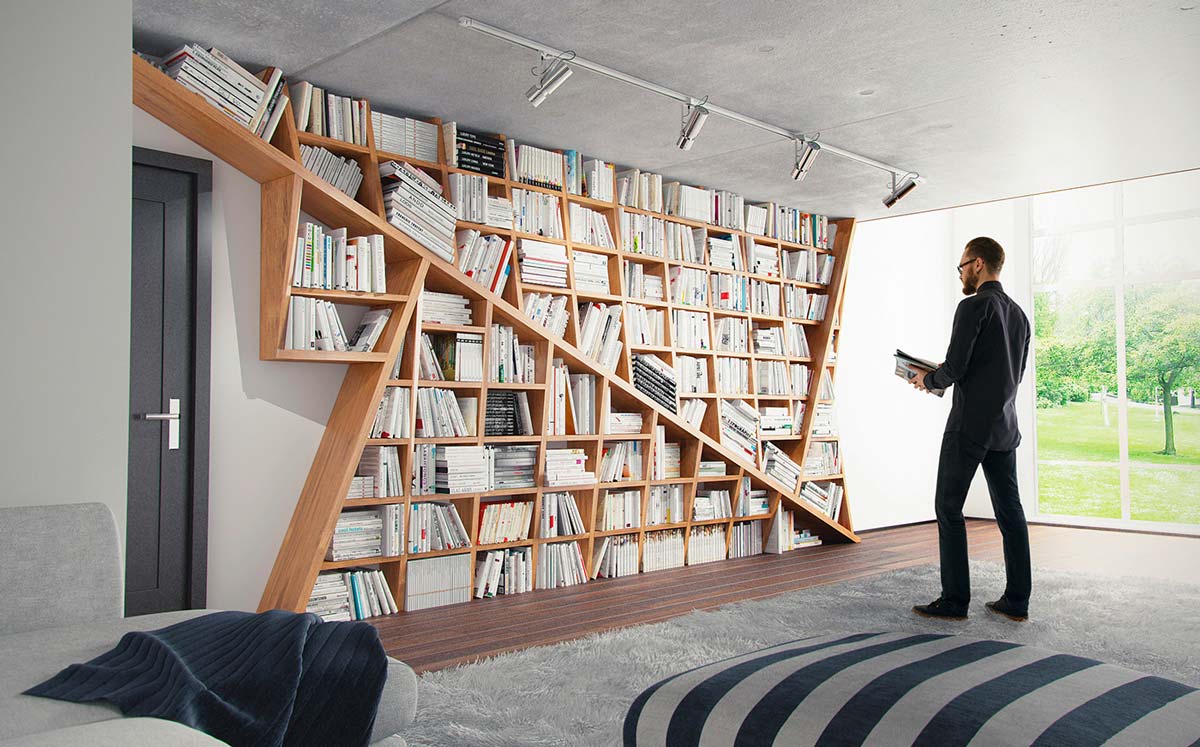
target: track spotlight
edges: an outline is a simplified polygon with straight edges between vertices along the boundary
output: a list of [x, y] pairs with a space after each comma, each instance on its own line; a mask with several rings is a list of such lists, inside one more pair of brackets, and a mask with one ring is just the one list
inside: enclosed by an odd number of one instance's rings
[[678, 149], [686, 151], [690, 150], [694, 141], [700, 132], [709, 114], [708, 110], [701, 104], [688, 105], [685, 111], [677, 144]]
[[526, 96], [531, 105], [536, 108], [572, 75], [573, 70], [563, 59], [558, 58], [542, 73], [537, 83], [526, 92]]
[[795, 163], [791, 175], [792, 179], [799, 182], [803, 180], [811, 167], [820, 151], [821, 147], [819, 143], [814, 140], [797, 139], [796, 144], [796, 152]]
[[897, 202], [904, 197], [915, 188], [916, 182], [912, 174], [907, 174], [897, 183], [893, 174], [893, 185], [892, 192], [883, 200], [883, 204], [886, 208], [890, 208]]

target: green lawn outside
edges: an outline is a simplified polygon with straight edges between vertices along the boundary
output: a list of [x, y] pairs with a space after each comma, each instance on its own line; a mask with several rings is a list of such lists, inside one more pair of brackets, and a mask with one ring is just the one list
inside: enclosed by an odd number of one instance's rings
[[[1063, 407], [1039, 409], [1037, 415], [1039, 509], [1040, 513], [1086, 517], [1120, 518], [1120, 500], [1117, 405], [1109, 403], [1109, 425], [1105, 426], [1100, 402], [1070, 403]], [[1162, 448], [1164, 431], [1160, 415], [1147, 408], [1129, 407], [1129, 426], [1131, 519], [1200, 525], [1200, 469], [1182, 470], [1155, 468], [1155, 464], [1200, 465], [1200, 411], [1177, 410], [1175, 420], [1175, 441], [1178, 455], [1171, 457], [1153, 453]], [[1085, 461], [1103, 463], [1092, 465], [1045, 464], [1043, 460]]]

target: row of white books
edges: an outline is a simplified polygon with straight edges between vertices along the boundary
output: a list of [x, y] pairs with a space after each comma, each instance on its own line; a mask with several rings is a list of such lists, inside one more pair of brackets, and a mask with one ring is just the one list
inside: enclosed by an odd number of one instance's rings
[[439, 381], [478, 382], [483, 380], [483, 349], [484, 335], [476, 333], [463, 333], [435, 334], [421, 332], [418, 360], [419, 375], [422, 380]]
[[562, 189], [564, 174], [564, 154], [526, 144], [520, 144], [514, 139], [508, 138], [506, 144], [510, 178], [515, 181], [549, 189]]
[[554, 360], [556, 380], [552, 393], [556, 396], [564, 393], [562, 386], [566, 384], [566, 419], [565, 428], [562, 421], [555, 420], [556, 435], [566, 435], [569, 430], [575, 435], [591, 435], [597, 432], [598, 413], [596, 391], [596, 377], [592, 374], [571, 374], [559, 358]]
[[646, 267], [643, 263], [622, 259], [624, 271], [626, 296], [632, 298], [660, 301], [664, 301], [664, 291], [663, 280], [661, 276], [646, 272]]
[[637, 434], [642, 432], [644, 420], [641, 412], [626, 412], [610, 411], [608, 415], [606, 430], [605, 432], [609, 434]]
[[520, 279], [523, 284], [529, 284], [564, 288], [568, 286], [568, 263], [566, 247], [562, 245], [528, 239], [520, 239], [518, 252]]
[[707, 401], [703, 399], [693, 398], [681, 398], [679, 408], [679, 415], [686, 422], [697, 428], [701, 427], [708, 405]]
[[693, 501], [692, 521], [703, 521], [732, 518], [732, 501], [730, 491], [726, 489], [707, 489], [705, 490], [698, 490]]
[[610, 294], [610, 287], [608, 269], [609, 258], [607, 256], [577, 250], [573, 252], [573, 270], [575, 291], [591, 291], [606, 294]]
[[350, 497], [371, 497], [375, 498], [400, 497], [404, 495], [402, 476], [398, 448], [394, 446], [369, 446], [364, 448], [356, 469], [356, 480], [360, 475], [364, 481], [369, 481], [371, 493], [365, 494], [366, 485], [362, 484], [356, 496], [352, 490]]
[[404, 519], [404, 506], [397, 504], [388, 504], [375, 509], [344, 511], [338, 517], [325, 558], [328, 562], [356, 559], [399, 556], [403, 553]]
[[763, 443], [764, 455], [764, 471], [790, 491], [795, 491], [801, 474], [801, 466], [797, 464], [772, 442], [768, 441]]
[[708, 460], [702, 459], [699, 464], [697, 474], [698, 477], [702, 477], [723, 476], [727, 474], [728, 464], [721, 460]]
[[[743, 254], [739, 237], [731, 234], [716, 234], [707, 236], [709, 256], [708, 266], [715, 268], [741, 271], [745, 272], [746, 264]], [[705, 229], [694, 229], [700, 233], [699, 240], [703, 241], [706, 233]]]
[[707, 273], [703, 270], [688, 267], [670, 266], [668, 274], [670, 293], [669, 301], [677, 305], [696, 306], [703, 307], [708, 305], [708, 286]]
[[536, 434], [529, 403], [528, 393], [524, 391], [496, 390], [488, 391], [485, 415], [484, 436], [530, 436]]
[[548, 293], [526, 293], [522, 300], [522, 307], [526, 315], [536, 324], [540, 325], [554, 335], [562, 337], [565, 333], [569, 319], [569, 300], [567, 296], [555, 295]]
[[457, 212], [455, 206], [443, 197], [441, 184], [424, 171], [403, 162], [390, 161], [379, 165], [379, 175], [382, 182], [383, 197], [386, 219], [419, 244], [447, 262], [454, 262]]
[[595, 474], [587, 469], [587, 454], [583, 448], [547, 448], [545, 459], [544, 482], [547, 487], [556, 487], [578, 485], [590, 485], [597, 482]]
[[613, 202], [614, 166], [599, 159], [585, 159], [577, 151], [568, 149], [563, 152], [566, 169], [566, 190], [572, 194], [581, 195], [609, 202]]
[[449, 502], [421, 502], [411, 504], [408, 537], [408, 551], [413, 554], [470, 547], [469, 535], [455, 505]]
[[[820, 321], [824, 319], [827, 311], [829, 296], [822, 294], [809, 292], [802, 288], [795, 286], [785, 286], [783, 290], [784, 308], [784, 315], [791, 318], [803, 319]], [[779, 316], [776, 312], [773, 316]]]
[[639, 481], [643, 479], [643, 464], [645, 453], [642, 441], [620, 441], [606, 443], [603, 448], [599, 477], [599, 481], [603, 483], [623, 481]]
[[[453, 488], [463, 492], [527, 489], [535, 486], [535, 473], [538, 447], [534, 445], [512, 445], [490, 446], [466, 445], [462, 446], [419, 444], [414, 447], [413, 474], [413, 495], [427, 495], [437, 493], [448, 493]], [[464, 465], [460, 473], [451, 478], [445, 473], [448, 465]]]
[[541, 192], [521, 189], [512, 189], [512, 207], [514, 215], [514, 228], [518, 231], [550, 238], [563, 239], [564, 235], [559, 199], [557, 196]]
[[376, 569], [363, 569], [319, 573], [305, 610], [317, 615], [327, 622], [361, 620], [399, 612], [398, 606], [382, 572]]
[[729, 559], [748, 557], [763, 554], [763, 533], [762, 520], [736, 523], [732, 529], [728, 554]]
[[743, 276], [714, 272], [709, 275], [711, 306], [716, 309], [747, 312], [751, 309], [750, 290], [750, 280]]
[[[756, 314], [776, 317], [781, 315], [781, 289], [779, 285], [766, 281], [752, 279], [750, 283], [750, 312]], [[795, 291], [794, 287], [788, 286], [788, 291]]]
[[368, 145], [367, 133], [369, 124], [366, 112], [367, 100], [337, 95], [301, 80], [288, 86], [298, 132], [307, 132], [337, 140], [362, 146]]
[[492, 550], [479, 556], [476, 567], [475, 582], [475, 598], [479, 599], [527, 592], [533, 590], [533, 576], [532, 549], [527, 547]]
[[795, 417], [789, 412], [787, 407], [759, 405], [759, 433], [761, 437], [780, 436], [790, 436], [800, 431], [797, 421], [803, 416], [802, 402]]
[[[505, 198], [490, 196], [488, 188], [489, 182], [486, 176], [474, 174], [450, 173], [447, 179], [451, 202], [454, 206], [459, 220], [488, 225], [508, 229], [512, 229], [512, 213], [511, 202]], [[493, 200], [507, 204], [507, 210], [498, 204], [493, 208]]]
[[687, 555], [689, 565], [695, 565], [722, 560], [726, 559], [726, 531], [724, 525], [705, 525], [691, 528], [689, 533]]
[[571, 241], [607, 249], [617, 249], [607, 217], [601, 213], [579, 204], [572, 202], [568, 204], [568, 215], [571, 232]]
[[780, 277], [780, 251], [778, 247], [753, 241], [753, 237], [747, 237], [746, 243], [747, 255], [747, 266], [749, 273], [771, 277]]
[[405, 611], [411, 611], [470, 601], [472, 593], [471, 575], [472, 571], [470, 553], [408, 561], [405, 589]]
[[683, 567], [684, 563], [685, 545], [684, 531], [680, 529], [672, 529], [645, 533], [644, 540], [642, 566], [644, 572], [648, 572]]
[[353, 500], [376, 497], [375, 490], [375, 477], [368, 475], [356, 475], [352, 477], [351, 484], [347, 492], [346, 500]]
[[541, 495], [541, 523], [539, 537], [544, 538], [564, 537], [585, 534], [587, 530], [573, 494], [565, 492], [554, 492]]
[[492, 490], [494, 485], [494, 470], [493, 459], [495, 451], [484, 446], [469, 445], [457, 446], [446, 445], [437, 449], [434, 456], [435, 473], [434, 478], [435, 492], [445, 494], [479, 493]]
[[256, 76], [216, 48], [205, 49], [197, 44], [187, 44], [163, 56], [157, 63], [166, 74], [264, 140], [271, 140], [285, 109], [285, 92], [286, 84], [279, 69], [271, 69], [271, 74]]
[[593, 555], [593, 577], [615, 578], [638, 574], [639, 570], [639, 548], [637, 534], [606, 536], [598, 540]]
[[522, 541], [529, 539], [534, 505], [533, 500], [511, 501], [499, 501], [491, 500], [481, 505], [478, 528], [477, 545], [486, 545]]
[[513, 327], [494, 323], [491, 328], [491, 344], [489, 349], [488, 380], [493, 382], [508, 383], [534, 383], [536, 371], [536, 360], [534, 354], [534, 345], [522, 344]]
[[755, 323], [753, 331], [754, 349], [755, 354], [781, 356], [786, 355], [788, 351], [784, 341], [783, 327], [774, 326], [766, 326]]
[[608, 490], [601, 499], [596, 529], [600, 531], [609, 531], [640, 526], [641, 494], [639, 490]]
[[337, 310], [332, 302], [309, 297], [293, 296], [290, 301], [289, 312], [285, 334], [286, 349], [300, 350], [369, 352], [373, 351], [391, 314], [391, 308], [370, 309], [364, 314], [352, 335], [347, 335]]
[[580, 303], [580, 331], [577, 347], [586, 355], [593, 359], [603, 368], [610, 371], [615, 370], [624, 344], [620, 338], [622, 308], [620, 304], [607, 304], [595, 302]]
[[764, 549], [765, 553], [778, 554], [806, 547], [818, 546], [822, 543], [820, 538], [811, 534], [808, 529], [796, 529], [795, 512], [785, 510], [781, 508], [776, 511], [769, 529]]
[[513, 241], [493, 234], [482, 234], [473, 228], [455, 233], [456, 255], [456, 265], [463, 274], [493, 293], [502, 294], [506, 285], [510, 272]]
[[676, 309], [672, 309], [671, 313], [673, 336], [673, 346], [677, 349], [710, 350], [712, 346], [709, 336], [709, 318], [707, 313]]
[[838, 433], [834, 404], [830, 402], [821, 402], [816, 405], [813, 417], [811, 432], [812, 437], [836, 437]]
[[541, 589], [551, 589], [581, 584], [589, 580], [582, 553], [576, 540], [542, 545], [539, 549], [537, 567], [537, 579], [536, 588]]
[[619, 217], [623, 251], [633, 254], [638, 254], [654, 257], [665, 257], [666, 234], [666, 224], [662, 218], [620, 210]]
[[628, 334], [630, 345], [634, 347], [644, 347], [648, 346], [661, 347], [665, 345], [664, 331], [666, 314], [665, 310], [650, 308], [637, 304], [629, 304], [628, 309]]
[[711, 222], [713, 218], [711, 190], [685, 185], [678, 182], [670, 182], [663, 185], [663, 206], [665, 214], [701, 222]]
[[824, 482], [808, 481], [803, 484], [799, 495], [836, 522], [839, 520], [844, 493], [844, 486], [834, 481]]
[[744, 211], [745, 201], [742, 195], [725, 190], [712, 190], [712, 208], [710, 222], [722, 227], [740, 230], [744, 229]]
[[320, 146], [302, 145], [300, 147], [302, 165], [340, 191], [352, 198], [356, 196], [363, 179], [363, 174], [359, 165], [354, 159], [347, 157], [343, 158]]
[[666, 442], [666, 426], [659, 425], [655, 427], [653, 457], [651, 475], [651, 479], [656, 480], [672, 479], [680, 477], [680, 458], [681, 450], [679, 442]]
[[423, 290], [421, 296], [421, 322], [429, 324], [443, 324], [467, 326], [472, 325], [472, 311], [471, 302], [462, 295]]
[[731, 317], [720, 316], [714, 318], [715, 350], [722, 352], [749, 353], [749, 337], [748, 333], [749, 327], [747, 320]]
[[802, 250], [788, 251], [784, 250], [783, 255], [783, 276], [790, 280], [828, 285], [831, 281], [835, 260], [833, 255], [810, 250]]
[[478, 400], [474, 397], [459, 397], [453, 390], [428, 387], [418, 388], [416, 407], [417, 416], [415, 434], [419, 438], [458, 438], [475, 436], [477, 431]]
[[804, 474], [815, 476], [835, 475], [840, 474], [841, 466], [838, 443], [834, 441], [816, 441], [809, 444], [803, 467]]
[[756, 385], [756, 391], [758, 395], [785, 397], [790, 394], [791, 388], [787, 373], [787, 365], [784, 361], [776, 360], [756, 361], [755, 379]]
[[804, 364], [790, 363], [791, 385], [791, 392], [793, 397], [805, 397], [808, 395], [811, 378], [811, 372], [808, 366]]
[[646, 525], [651, 526], [680, 523], [686, 520], [684, 512], [684, 485], [680, 484], [658, 485], [651, 486], [647, 502], [646, 517]]
[[616, 173], [617, 201], [621, 205], [654, 212], [663, 212], [663, 184], [661, 175], [647, 172], [643, 172], [635, 168], [632, 168]]
[[758, 412], [743, 400], [736, 399], [732, 400], [720, 400], [719, 407], [721, 431], [721, 443], [733, 448], [753, 463], [756, 459], [759, 446], [758, 433]]
[[300, 224], [293, 267], [292, 286], [297, 287], [379, 293], [386, 293], [386, 270], [383, 235], [379, 234], [348, 238], [346, 228], [327, 231], [322, 224], [305, 221]]
[[700, 357], [677, 355], [675, 363], [675, 372], [680, 394], [709, 393], [708, 359]]
[[372, 111], [371, 116], [376, 150], [391, 154], [432, 163], [438, 162], [438, 129], [436, 124], [407, 117], [403, 117]]
[[716, 357], [714, 363], [714, 369], [716, 380], [716, 392], [724, 394], [746, 394], [750, 393], [749, 378], [749, 360], [742, 358]]

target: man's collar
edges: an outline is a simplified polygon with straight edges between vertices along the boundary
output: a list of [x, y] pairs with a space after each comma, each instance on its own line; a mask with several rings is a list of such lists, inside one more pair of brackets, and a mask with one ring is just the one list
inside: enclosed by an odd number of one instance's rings
[[1003, 292], [1003, 288], [1001, 284], [998, 280], [993, 280], [991, 281], [987, 281], [979, 285], [976, 291], [978, 293], [987, 290], [991, 290]]

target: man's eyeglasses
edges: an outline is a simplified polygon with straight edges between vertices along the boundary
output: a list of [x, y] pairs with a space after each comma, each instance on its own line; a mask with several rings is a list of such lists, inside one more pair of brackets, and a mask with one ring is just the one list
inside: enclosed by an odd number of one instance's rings
[[968, 265], [974, 262], [977, 258], [973, 258], [958, 265], [957, 269], [959, 276], [961, 276], [963, 268]]

